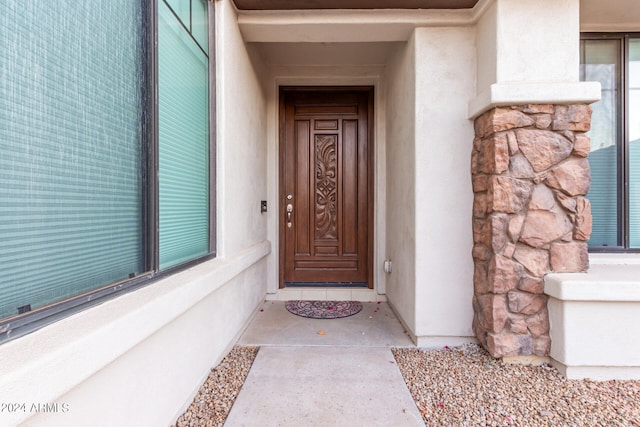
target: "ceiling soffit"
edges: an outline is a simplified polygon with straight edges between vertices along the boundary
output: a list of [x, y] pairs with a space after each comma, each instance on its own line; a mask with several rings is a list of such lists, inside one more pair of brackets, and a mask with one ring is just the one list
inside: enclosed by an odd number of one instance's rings
[[233, 0], [237, 8], [241, 10], [291, 10], [322, 9], [467, 9], [472, 8], [477, 4], [479, 0]]

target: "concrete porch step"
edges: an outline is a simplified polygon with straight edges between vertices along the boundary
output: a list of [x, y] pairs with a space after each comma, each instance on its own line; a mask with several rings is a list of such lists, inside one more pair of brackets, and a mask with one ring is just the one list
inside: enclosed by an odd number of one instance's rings
[[421, 416], [406, 386], [389, 348], [284, 346], [280, 347], [261, 347], [242, 389], [225, 423], [225, 427], [253, 426], [424, 426]]
[[389, 305], [384, 302], [364, 302], [362, 311], [350, 317], [335, 319], [309, 319], [289, 313], [282, 301], [265, 301], [239, 340], [238, 345], [259, 346], [260, 350], [224, 426], [231, 427], [248, 426], [423, 426], [422, 418], [396, 364], [390, 349], [394, 347], [413, 347], [414, 345]]

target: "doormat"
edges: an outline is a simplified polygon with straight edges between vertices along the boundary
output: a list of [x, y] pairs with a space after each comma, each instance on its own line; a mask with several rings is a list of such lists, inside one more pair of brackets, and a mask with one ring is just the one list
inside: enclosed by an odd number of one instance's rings
[[286, 309], [293, 314], [303, 317], [321, 319], [330, 319], [348, 317], [359, 313], [363, 307], [362, 303], [357, 301], [312, 301], [292, 300], [285, 303]]

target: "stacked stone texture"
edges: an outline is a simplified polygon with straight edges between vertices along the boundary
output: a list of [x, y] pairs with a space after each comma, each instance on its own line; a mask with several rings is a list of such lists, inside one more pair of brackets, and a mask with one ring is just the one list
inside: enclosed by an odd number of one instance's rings
[[590, 129], [591, 109], [588, 105], [526, 105], [491, 109], [476, 119], [474, 147], [471, 164], [474, 194], [473, 219], [474, 299], [474, 332], [484, 347], [495, 357], [526, 355], [547, 356], [550, 350], [549, 321], [546, 296], [543, 292], [545, 275], [549, 272], [582, 272], [588, 269], [587, 241], [591, 233], [591, 205], [585, 197], [591, 182], [588, 159], [590, 140], [584, 133]]

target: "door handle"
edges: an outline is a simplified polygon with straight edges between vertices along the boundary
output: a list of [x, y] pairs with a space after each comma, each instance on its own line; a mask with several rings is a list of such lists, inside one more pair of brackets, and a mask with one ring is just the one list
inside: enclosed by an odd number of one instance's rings
[[292, 218], [293, 206], [292, 204], [287, 204], [286, 210], [287, 218], [287, 224], [288, 228], [291, 228], [292, 226], [292, 221], [291, 223]]

